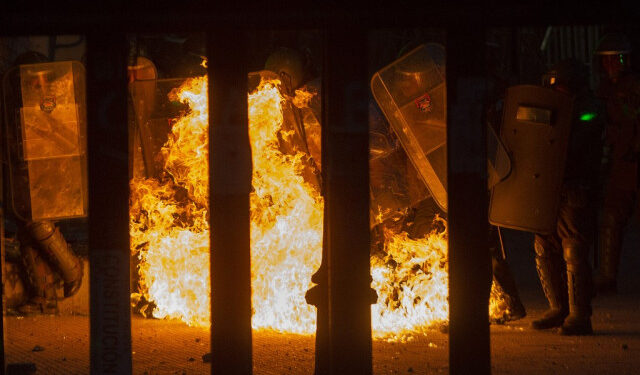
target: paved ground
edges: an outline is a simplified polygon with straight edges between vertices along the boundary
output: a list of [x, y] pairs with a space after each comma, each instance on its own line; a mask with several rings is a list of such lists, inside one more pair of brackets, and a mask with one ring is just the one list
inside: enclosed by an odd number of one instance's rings
[[[619, 281], [621, 295], [615, 298], [599, 298], [594, 301], [594, 336], [577, 338], [560, 336], [553, 332], [536, 332], [527, 328], [534, 316], [539, 316], [546, 306], [537, 279], [533, 257], [533, 236], [522, 232], [504, 231], [507, 253], [518, 286], [525, 291], [523, 298], [529, 314], [525, 319], [505, 326], [491, 326], [493, 374], [640, 374], [640, 252], [636, 246], [640, 241], [640, 226], [635, 219], [627, 230]], [[89, 366], [89, 324], [87, 316], [40, 316], [28, 318], [6, 317], [5, 353], [8, 363], [25, 362], [35, 363], [39, 374], [87, 374]], [[201, 359], [209, 350], [209, 334], [206, 330], [187, 327], [183, 323], [143, 319], [135, 316], [132, 323], [133, 365], [135, 374], [207, 374], [210, 366]], [[439, 332], [432, 332], [426, 336], [405, 344], [373, 341], [373, 365], [375, 374], [431, 374], [448, 373], [448, 336]], [[253, 337], [254, 345], [254, 375], [313, 374], [314, 337], [287, 335], [265, 332], [255, 332]], [[88, 304], [83, 300], [79, 300], [77, 305]], [[73, 311], [80, 311], [72, 303]]]
[[[544, 309], [544, 301], [538, 293], [524, 296], [530, 315], [523, 320], [509, 325], [492, 327], [492, 361], [495, 374], [637, 374], [640, 367], [640, 295], [628, 294], [613, 298], [599, 299], [595, 301], [594, 327], [597, 335], [578, 338], [562, 337], [552, 332], [534, 332], [527, 327], [531, 319]], [[6, 347], [7, 363], [32, 362], [37, 365], [38, 374], [88, 374], [89, 337], [88, 332], [88, 318], [84, 316], [39, 316], [27, 318], [6, 317]], [[201, 359], [209, 347], [207, 330], [186, 327], [183, 323], [141, 319], [135, 316], [132, 327], [134, 374], [207, 374], [210, 366]], [[375, 341], [373, 347], [374, 374], [435, 374], [448, 372], [447, 335], [437, 331], [405, 344]], [[313, 374], [314, 338], [310, 337], [263, 332], [255, 332], [254, 337], [254, 373], [267, 375], [286, 374]]]

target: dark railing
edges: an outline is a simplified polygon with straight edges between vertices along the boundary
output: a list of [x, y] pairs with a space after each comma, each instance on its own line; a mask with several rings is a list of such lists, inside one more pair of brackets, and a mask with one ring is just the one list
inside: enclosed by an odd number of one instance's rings
[[0, 36], [73, 33], [87, 35], [87, 68], [89, 189], [91, 374], [131, 374], [132, 368], [129, 293], [128, 178], [127, 127], [126, 32], [208, 31], [210, 93], [210, 147], [212, 282], [212, 374], [248, 374], [252, 373], [250, 288], [249, 213], [248, 199], [251, 168], [247, 130], [245, 32], [262, 28], [324, 30], [325, 48], [323, 154], [327, 222], [323, 253], [326, 275], [316, 277], [328, 303], [319, 311], [317, 374], [372, 374], [369, 262], [367, 116], [366, 29], [396, 27], [441, 27], [447, 30], [448, 143], [450, 315], [450, 373], [455, 374], [490, 374], [490, 361], [487, 310], [490, 277], [489, 254], [486, 241], [487, 211], [485, 130], [480, 119], [486, 81], [483, 68], [484, 30], [489, 26], [547, 25], [573, 23], [628, 22], [638, 18], [632, 9], [589, 6], [576, 1], [570, 14], [558, 4], [522, 6], [504, 1], [484, 2], [461, 6], [448, 1], [389, 4], [383, 7], [374, 1], [366, 7], [338, 10], [334, 3], [320, 9], [299, 5], [256, 8], [249, 4], [227, 9], [175, 2], [158, 11], [143, 7], [87, 9], [86, 2], [76, 7], [42, 2], [42, 6], [3, 9], [0, 13]]

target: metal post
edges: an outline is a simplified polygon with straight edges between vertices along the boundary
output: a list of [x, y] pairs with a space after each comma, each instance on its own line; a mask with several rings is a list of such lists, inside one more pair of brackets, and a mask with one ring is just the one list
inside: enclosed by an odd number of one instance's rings
[[207, 40], [207, 48], [209, 72], [209, 108], [210, 120], [209, 137], [211, 252], [211, 287], [212, 319], [211, 338], [212, 360], [211, 374], [220, 375], [252, 374], [251, 300], [249, 195], [251, 187], [251, 154], [248, 133], [247, 88], [246, 36], [243, 30], [224, 28], [209, 32]]
[[[315, 346], [314, 375], [329, 375], [329, 321], [328, 298], [328, 253], [327, 249], [328, 239], [328, 224], [327, 205], [325, 204], [323, 215], [323, 229], [322, 261], [318, 270], [312, 276], [311, 280], [315, 285], [306, 292], [305, 299], [308, 304], [316, 306], [317, 312]], [[326, 177], [323, 169], [322, 181], [326, 181]], [[325, 148], [323, 148], [321, 153], [325, 154]], [[327, 196], [323, 190], [323, 197]], [[327, 160], [323, 156], [322, 160]]]
[[450, 374], [491, 374], [488, 305], [491, 280], [491, 262], [488, 247], [488, 202], [486, 160], [486, 126], [483, 120], [486, 83], [484, 64], [484, 30], [463, 25], [459, 28], [450, 28], [447, 35], [448, 119], [447, 135], [448, 161], [449, 301], [450, 305], [449, 356]]
[[373, 292], [370, 286], [369, 179], [368, 168], [368, 80], [366, 74], [367, 41], [365, 31], [352, 27], [341, 29], [332, 29], [327, 32], [325, 51], [326, 61], [325, 93], [326, 125], [322, 129], [326, 160], [322, 164], [326, 174], [326, 200], [328, 255], [329, 356], [331, 374], [372, 374], [371, 309]]
[[[0, 278], [1, 282], [0, 289], [1, 294], [0, 303], [0, 312], [2, 316], [0, 320], [0, 375], [5, 375], [5, 348], [4, 344], [5, 330], [5, 326], [4, 322], [5, 316], [5, 297], [4, 290], [5, 277], [4, 273], [5, 267], [5, 249], [4, 206], [4, 198], [3, 187], [4, 185], [2, 176], [0, 176]], [[2, 143], [0, 143], [0, 160], [4, 160], [4, 150], [2, 147]], [[0, 167], [0, 173], [2, 173], [3, 167]], [[4, 162], [2, 164], [4, 167]]]
[[92, 374], [131, 374], [132, 370], [129, 265], [128, 200], [129, 196], [127, 102], [127, 45], [124, 33], [111, 33], [101, 30], [87, 36], [87, 93], [88, 115], [87, 137], [88, 149], [90, 295], [90, 366]]

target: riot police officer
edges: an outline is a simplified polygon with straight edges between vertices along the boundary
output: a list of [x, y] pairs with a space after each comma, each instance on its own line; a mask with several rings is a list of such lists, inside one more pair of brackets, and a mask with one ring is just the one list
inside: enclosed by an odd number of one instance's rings
[[[7, 180], [6, 199], [13, 211], [8, 220], [14, 221], [18, 229], [21, 258], [24, 268], [29, 295], [26, 302], [17, 308], [19, 313], [57, 313], [57, 300], [75, 295], [81, 286], [83, 277], [83, 262], [68, 243], [54, 221], [72, 218], [86, 217], [87, 213], [84, 161], [84, 112], [78, 109], [84, 107], [84, 96], [75, 90], [84, 85], [83, 68], [79, 62], [47, 62], [44, 56], [31, 52], [26, 52], [17, 58], [12, 69], [5, 73], [2, 90], [4, 104], [3, 145], [6, 149], [4, 164]], [[58, 286], [62, 286], [62, 295], [58, 295]]]
[[605, 150], [606, 170], [602, 216], [599, 231], [599, 268], [595, 280], [598, 293], [612, 293], [616, 291], [616, 284], [623, 234], [623, 228], [632, 214], [638, 190], [638, 157], [640, 138], [638, 134], [640, 117], [640, 77], [631, 71], [629, 57], [631, 50], [630, 43], [624, 35], [615, 33], [605, 35], [601, 40], [595, 52], [595, 66], [598, 70], [599, 85], [597, 94], [606, 105], [606, 125]]
[[591, 267], [588, 260], [590, 237], [595, 219], [595, 210], [592, 204], [595, 187], [595, 178], [600, 159], [600, 142], [602, 131], [598, 115], [598, 102], [588, 91], [588, 72], [584, 64], [574, 59], [568, 59], [557, 63], [544, 78], [544, 85], [574, 97], [573, 116], [569, 137], [567, 155], [556, 227], [556, 231], [546, 235], [536, 233], [534, 245], [537, 270], [550, 307], [543, 317], [532, 322], [533, 329], [543, 329], [561, 327], [561, 334], [574, 335], [592, 334], [591, 309], [592, 290]]
[[[370, 130], [378, 126], [378, 133], [391, 135], [392, 129], [401, 147], [402, 160], [394, 165], [387, 163], [389, 171], [383, 173], [384, 164], [370, 159], [370, 166], [372, 190], [381, 194], [373, 194], [372, 208], [381, 208], [385, 212], [397, 214], [393, 221], [394, 230], [407, 232], [410, 238], [420, 238], [433, 230], [435, 215], [446, 218], [447, 200], [446, 178], [447, 174], [446, 157], [446, 99], [446, 79], [444, 46], [432, 43], [405, 47], [404, 51], [411, 50], [373, 75], [371, 86], [373, 96], [387, 121], [374, 121], [376, 116], [370, 116]], [[497, 228], [487, 226], [490, 242], [494, 280], [504, 292], [505, 314], [498, 320], [505, 321], [520, 319], [527, 314], [519, 298], [516, 285], [502, 251]], [[494, 172], [489, 179], [496, 183], [508, 174], [507, 162], [497, 167], [494, 158], [488, 158]], [[491, 155], [499, 155], [504, 159], [509, 159], [500, 142], [494, 139]], [[390, 178], [377, 178], [381, 176], [392, 176], [400, 170], [404, 171], [397, 179], [405, 181], [392, 184]], [[370, 138], [370, 145], [378, 144], [374, 138]], [[402, 185], [406, 191], [399, 195]], [[372, 217], [383, 217], [372, 212]], [[396, 100], [395, 107], [389, 104]], [[384, 225], [390, 225], [388, 220]]]

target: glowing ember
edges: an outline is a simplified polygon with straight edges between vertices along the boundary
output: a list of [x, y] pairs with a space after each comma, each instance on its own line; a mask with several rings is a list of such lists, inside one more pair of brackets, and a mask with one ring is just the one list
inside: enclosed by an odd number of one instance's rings
[[[164, 175], [159, 178], [131, 180], [130, 227], [132, 253], [139, 258], [140, 294], [131, 295], [135, 301], [141, 297], [156, 304], [152, 315], [159, 318], [177, 318], [190, 325], [210, 326], [209, 228], [207, 219], [208, 205], [208, 137], [207, 77], [197, 77], [186, 82], [171, 95], [190, 106], [190, 111], [175, 120], [168, 140], [162, 149], [161, 156], [164, 163]], [[289, 99], [298, 107], [307, 105], [311, 96], [306, 92], [298, 90], [295, 98], [283, 97], [277, 80], [265, 80], [248, 96], [249, 116], [249, 132], [252, 148], [253, 172], [251, 202], [251, 244], [253, 329], [267, 329], [304, 334], [314, 334], [316, 316], [314, 307], [306, 304], [304, 295], [311, 286], [311, 275], [319, 267], [321, 259], [323, 202], [319, 192], [302, 177], [306, 155], [288, 155], [279, 150], [279, 142], [292, 136], [283, 131], [283, 105]], [[447, 243], [446, 232], [433, 232], [423, 239], [412, 240], [405, 234], [385, 233], [387, 255], [384, 259], [372, 257], [373, 286], [378, 294], [378, 303], [372, 307], [372, 322], [374, 337], [392, 339], [420, 332], [448, 320]]]

